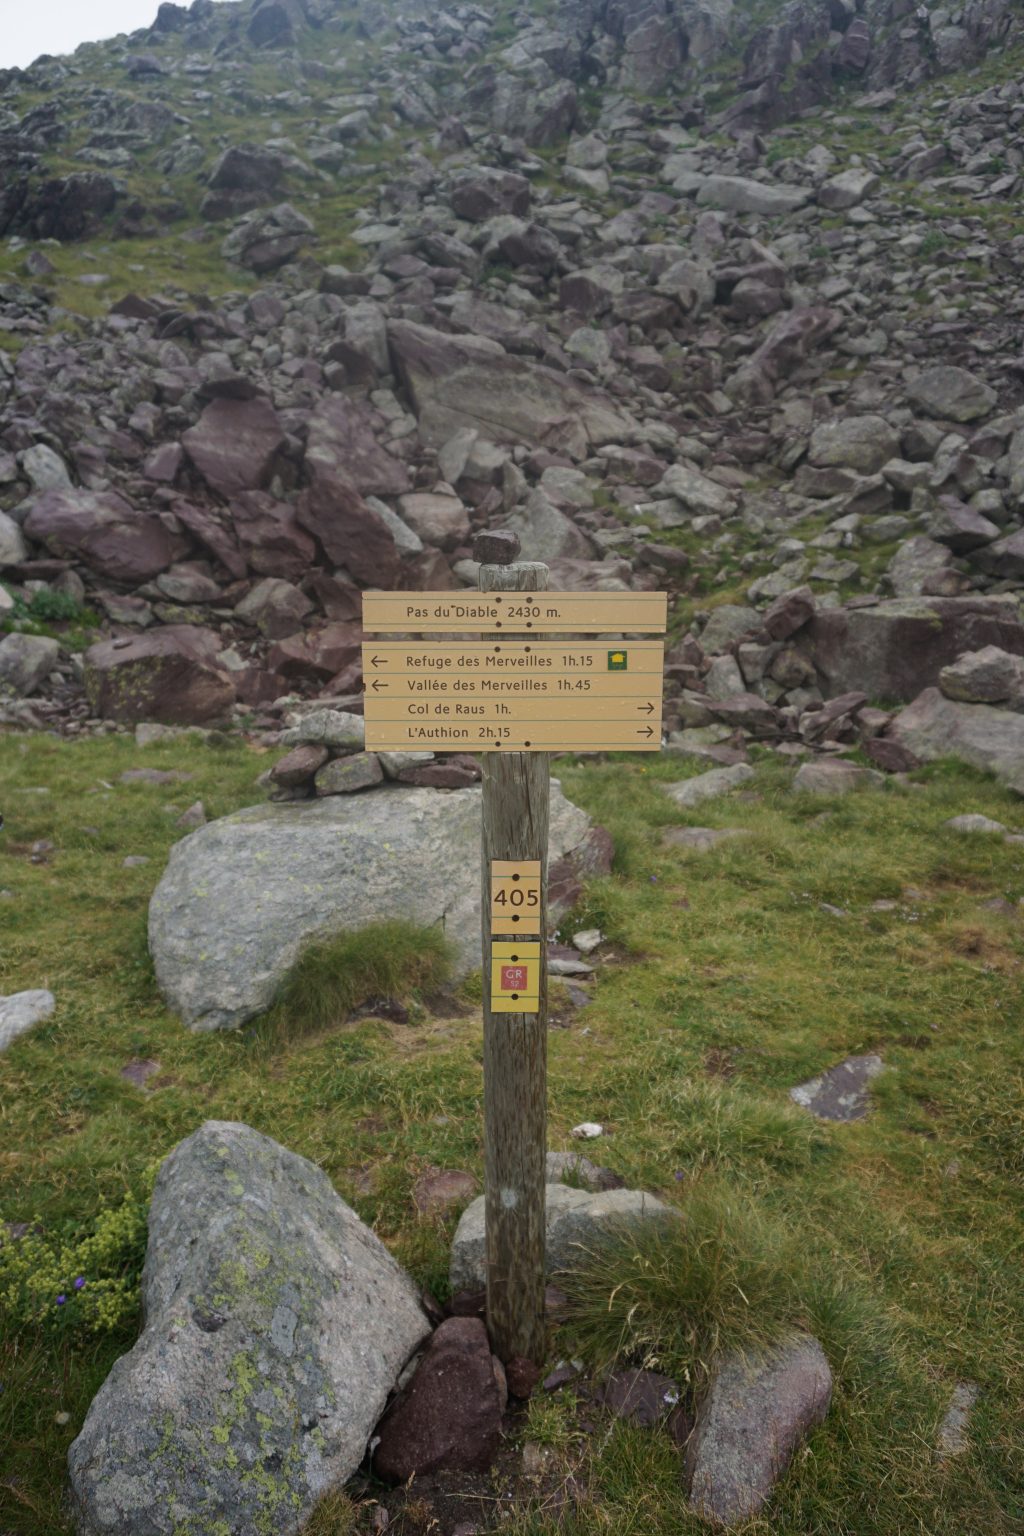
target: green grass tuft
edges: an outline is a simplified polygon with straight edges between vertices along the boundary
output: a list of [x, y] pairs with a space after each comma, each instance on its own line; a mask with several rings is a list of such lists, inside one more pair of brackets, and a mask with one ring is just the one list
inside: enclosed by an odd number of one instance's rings
[[273, 1007], [257, 1026], [257, 1032], [278, 1042], [320, 1032], [345, 1021], [354, 1009], [375, 999], [398, 1000], [435, 992], [452, 976], [454, 948], [439, 928], [424, 929], [406, 921], [392, 921], [315, 940], [305, 948], [281, 987]]

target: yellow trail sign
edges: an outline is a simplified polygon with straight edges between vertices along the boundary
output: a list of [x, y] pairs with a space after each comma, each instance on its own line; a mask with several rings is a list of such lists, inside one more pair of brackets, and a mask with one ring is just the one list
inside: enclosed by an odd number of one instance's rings
[[650, 717], [612, 718], [593, 720], [568, 719], [528, 721], [502, 719], [466, 721], [428, 719], [397, 721], [378, 721], [368, 714], [366, 718], [366, 747], [371, 750], [395, 751], [408, 749], [447, 752], [555, 751], [560, 752], [633, 751], [660, 751], [661, 743], [660, 707]]
[[477, 696], [448, 698], [424, 697], [392, 699], [375, 699], [366, 713], [367, 723], [384, 724], [395, 722], [482, 722], [500, 724], [541, 721], [614, 721], [661, 722], [661, 699], [659, 691], [625, 696], [587, 698], [578, 696], [501, 700], [481, 699]]
[[663, 641], [629, 641], [618, 644], [543, 640], [539, 641], [419, 642], [370, 641], [363, 645], [363, 670], [369, 696], [415, 688], [417, 681], [430, 685], [425, 691], [435, 691], [435, 685], [443, 681], [453, 694], [469, 687], [493, 697], [555, 696], [572, 690], [563, 685], [570, 679], [603, 686], [576, 691], [631, 691], [638, 676], [644, 678], [643, 688], [659, 688], [665, 658]]
[[501, 633], [596, 633], [601, 634], [664, 633], [667, 623], [667, 597], [666, 593], [609, 592], [491, 592], [484, 594], [460, 593], [403, 593], [366, 591], [363, 595], [363, 631], [370, 633]]

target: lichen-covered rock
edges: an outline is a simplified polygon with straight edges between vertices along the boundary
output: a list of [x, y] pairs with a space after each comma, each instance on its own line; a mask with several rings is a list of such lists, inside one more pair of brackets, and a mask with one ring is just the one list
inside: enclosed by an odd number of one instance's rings
[[343, 1484], [362, 1459], [368, 1438], [402, 1367], [429, 1331], [412, 1283], [375, 1236], [337, 1195], [323, 1171], [245, 1125], [211, 1121], [175, 1148], [158, 1175], [149, 1217], [149, 1244], [142, 1284], [145, 1328], [136, 1346], [113, 1366], [68, 1457], [78, 1536], [179, 1536], [184, 1531], [220, 1536], [287, 1536], [301, 1529], [320, 1495]]
[[[255, 806], [212, 822], [176, 844], [150, 906], [149, 941], [159, 984], [170, 1005], [189, 1027], [201, 1030], [236, 1027], [267, 1008], [304, 943], [316, 936], [402, 917], [423, 927], [441, 925], [455, 944], [463, 972], [480, 966], [479, 861], [481, 798], [477, 787], [442, 796], [431, 789], [389, 786], [369, 795], [328, 795], [312, 804]], [[551, 864], [585, 843], [592, 824], [553, 785], [550, 846]]]

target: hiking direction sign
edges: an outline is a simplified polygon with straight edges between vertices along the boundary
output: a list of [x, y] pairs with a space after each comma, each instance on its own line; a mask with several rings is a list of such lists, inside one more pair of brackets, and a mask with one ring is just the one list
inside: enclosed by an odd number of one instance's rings
[[473, 549], [480, 564], [480, 593], [364, 593], [363, 607], [366, 746], [368, 750], [462, 752], [481, 755], [483, 1037], [486, 1310], [491, 1346], [500, 1359], [543, 1362], [545, 1351], [545, 1208], [547, 1003], [547, 871], [550, 783], [547, 753], [661, 749], [664, 640], [632, 637], [665, 634], [668, 603], [666, 593], [548, 592], [546, 565], [517, 561], [518, 539], [507, 531], [477, 535]]
[[593, 593], [489, 594], [456, 602], [447, 594], [365, 594], [364, 598], [364, 630], [392, 629], [400, 617], [423, 635], [459, 633], [466, 624], [531, 626], [546, 634], [552, 627], [575, 628], [585, 637], [572, 640], [495, 639], [486, 641], [368, 641], [364, 645], [366, 744], [369, 750], [419, 750], [476, 752], [660, 750], [662, 722], [663, 641], [585, 638], [590, 630], [664, 631], [668, 604], [665, 594]]

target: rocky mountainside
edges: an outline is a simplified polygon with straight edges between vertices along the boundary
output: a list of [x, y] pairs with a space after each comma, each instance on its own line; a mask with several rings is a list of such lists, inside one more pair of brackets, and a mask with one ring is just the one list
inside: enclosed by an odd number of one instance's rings
[[[997, 739], [977, 760], [997, 764], [1018, 754], [1024, 647], [1024, 357], [1021, 350], [1024, 154], [1021, 12], [1002, 0], [952, 9], [892, 0], [810, 0], [774, 8], [722, 0], [580, 0], [487, 8], [322, 0], [162, 3], [150, 29], [0, 75], [0, 622], [0, 720], [74, 732], [148, 719], [187, 723], [235, 718], [274, 729], [297, 696], [359, 703], [360, 588], [472, 586], [471, 533], [510, 526], [564, 588], [669, 588], [676, 597], [665, 716], [675, 744], [731, 763], [751, 735], [780, 744], [866, 742], [880, 766], [897, 769], [955, 732]], [[911, 748], [876, 703], [905, 701], [934, 694]], [[962, 654], [991, 650], [1006, 659], [955, 666]]]

